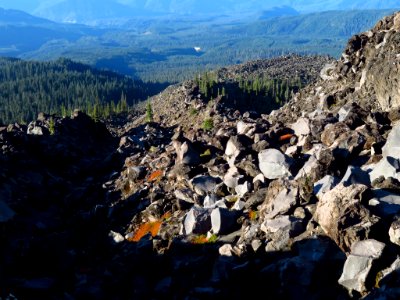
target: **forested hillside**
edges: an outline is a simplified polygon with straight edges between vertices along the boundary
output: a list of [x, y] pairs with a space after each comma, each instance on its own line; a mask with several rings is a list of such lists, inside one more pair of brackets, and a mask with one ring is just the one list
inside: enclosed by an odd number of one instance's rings
[[127, 21], [123, 19], [111, 27], [93, 27], [74, 24], [58, 24], [35, 18], [28, 22], [29, 15], [8, 11], [0, 11], [0, 55], [22, 58], [28, 60], [53, 60], [64, 57], [90, 65], [100, 69], [104, 68], [146, 81], [157, 82], [178, 82], [192, 78], [197, 74], [223, 66], [243, 63], [252, 60], [270, 58], [290, 53], [305, 54], [327, 54], [335, 57], [339, 56], [351, 35], [366, 30], [374, 25], [381, 18], [393, 10], [345, 11], [337, 11], [282, 17], [271, 17], [271, 11], [261, 11], [251, 16], [247, 15], [236, 18], [227, 16], [219, 17], [193, 17], [183, 16], [151, 18], [137, 18]]
[[0, 123], [6, 124], [17, 121], [30, 121], [36, 118], [38, 112], [55, 113], [66, 115], [73, 109], [78, 108], [87, 112], [95, 117], [100, 116], [105, 116], [111, 113], [125, 110], [133, 104], [146, 98], [154, 93], [158, 92], [162, 86], [146, 84], [112, 72], [95, 70], [89, 66], [66, 59], [62, 59], [52, 62], [44, 62], [26, 61], [8, 58], [0, 58]]

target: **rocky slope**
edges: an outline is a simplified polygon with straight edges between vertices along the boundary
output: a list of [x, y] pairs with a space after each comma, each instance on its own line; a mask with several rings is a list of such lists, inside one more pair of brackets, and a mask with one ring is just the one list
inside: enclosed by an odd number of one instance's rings
[[[114, 130], [121, 136], [115, 138], [100, 124], [77, 112], [72, 119], [60, 119], [43, 116], [26, 128], [15, 125], [0, 129], [1, 157], [0, 192], [0, 249], [0, 298], [12, 295], [25, 299], [244, 299], [261, 295], [274, 299], [398, 299], [400, 282], [400, 196], [399, 113], [397, 53], [400, 46], [400, 13], [381, 20], [372, 30], [351, 39], [341, 59], [326, 66], [321, 73], [321, 79], [302, 90], [284, 107], [269, 114], [241, 111], [223, 97], [207, 100], [192, 89], [194, 83], [171, 88], [157, 98], [152, 99], [156, 122], [147, 123], [140, 117]], [[199, 126], [198, 115], [212, 119], [210, 126]], [[193, 104], [197, 109], [196, 118], [188, 113]]]

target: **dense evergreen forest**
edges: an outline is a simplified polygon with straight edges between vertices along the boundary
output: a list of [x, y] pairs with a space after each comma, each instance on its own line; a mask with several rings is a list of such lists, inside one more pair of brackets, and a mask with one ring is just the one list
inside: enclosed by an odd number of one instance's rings
[[26, 61], [9, 58], [0, 58], [0, 124], [6, 124], [14, 122], [28, 122], [36, 118], [38, 112], [55, 113], [62, 115], [68, 115], [72, 110], [77, 108], [87, 112], [96, 118], [127, 110], [131, 106], [162, 90], [166, 86], [158, 84], [147, 84], [113, 72], [96, 70], [89, 66], [66, 59], [61, 59], [51, 62]]
[[215, 73], [211, 72], [207, 72], [198, 76], [195, 80], [200, 92], [207, 101], [219, 97], [224, 97], [226, 107], [231, 106], [240, 110], [253, 110], [262, 113], [269, 113], [273, 110], [279, 108], [291, 98], [292, 94], [297, 92], [303, 86], [309, 83], [309, 79], [296, 76], [292, 78], [272, 78], [266, 75], [262, 74], [255, 75], [248, 78], [239, 75], [235, 78], [230, 80], [224, 81], [219, 80]]

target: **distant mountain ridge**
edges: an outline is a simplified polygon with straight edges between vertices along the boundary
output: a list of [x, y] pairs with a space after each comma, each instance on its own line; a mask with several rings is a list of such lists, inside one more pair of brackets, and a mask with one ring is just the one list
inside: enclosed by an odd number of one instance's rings
[[132, 18], [138, 16], [153, 16], [159, 14], [188, 15], [213, 15], [254, 13], [265, 10], [271, 10], [279, 14], [282, 8], [289, 8], [293, 11], [297, 11], [304, 13], [332, 10], [375, 9], [387, 9], [400, 8], [400, 1], [392, 0], [386, 1], [376, 0], [362, 1], [326, 0], [322, 1], [312, 0], [308, 1], [278, 0], [265, 1], [259, 0], [248, 1], [226, 0], [215, 1], [211, 0], [187, 0], [183, 1], [169, 0], [133, 0], [119, 1], [115, 0], [101, 1], [93, 1], [65, 0], [59, 1], [52, 5], [41, 6], [34, 10], [34, 14], [43, 17], [58, 21], [65, 22], [92, 23], [97, 20], [111, 18]]
[[298, 1], [292, 0], [272, 0], [268, 1], [256, 0], [249, 1], [227, 0], [221, 0], [217, 1], [209, 0], [186, 0], [182, 1], [172, 0], [99, 0], [95, 1], [91, 0], [84, 1], [74, 0], [55, 0], [51, 1], [37, 0], [30, 2], [15, 3], [15, 1], [7, 0], [0, 0], [0, 7], [22, 9], [35, 15], [53, 20], [54, 21], [92, 24], [100, 20], [118, 18], [149, 17], [162, 14], [185, 15], [201, 15], [246, 14], [258, 13], [264, 10], [278, 10], [284, 7], [303, 13], [316, 12], [331, 10], [376, 9], [400, 9], [400, 2], [396, 0], [381, 1], [383, 0], [368, 0], [364, 1], [358, 0], [353, 1], [337, 0], [322, 0], [324, 1], [311, 0], [307, 1], [303, 0]]

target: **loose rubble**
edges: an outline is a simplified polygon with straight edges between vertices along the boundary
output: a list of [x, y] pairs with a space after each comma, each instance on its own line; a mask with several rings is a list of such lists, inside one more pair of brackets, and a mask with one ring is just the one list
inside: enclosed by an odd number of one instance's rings
[[[395, 55], [400, 49], [399, 35], [400, 13], [381, 20], [373, 29], [352, 38], [340, 60], [326, 66], [321, 72], [321, 79], [302, 90], [288, 104], [268, 115], [232, 109], [232, 105], [223, 106], [225, 99], [212, 107], [201, 102], [201, 97], [190, 97], [195, 90], [184, 85], [167, 89], [175, 96], [176, 111], [163, 117], [161, 105], [172, 105], [158, 96], [153, 99], [157, 122], [144, 123], [144, 117], [135, 119], [117, 130], [119, 136], [111, 135], [104, 125], [77, 111], [70, 119], [43, 115], [27, 126], [17, 124], [0, 128], [0, 243], [0, 299], [12, 295], [22, 299], [64, 298], [71, 299], [245, 299], [265, 293], [272, 299], [393, 299], [399, 298], [400, 193], [399, 118], [400, 96], [398, 92], [399, 62]], [[205, 115], [214, 119], [213, 129], [202, 129], [197, 118]], [[197, 105], [200, 112], [191, 126], [186, 105]], [[219, 72], [228, 76], [232, 70], [224, 69]], [[50, 117], [56, 125], [49, 130]]]

